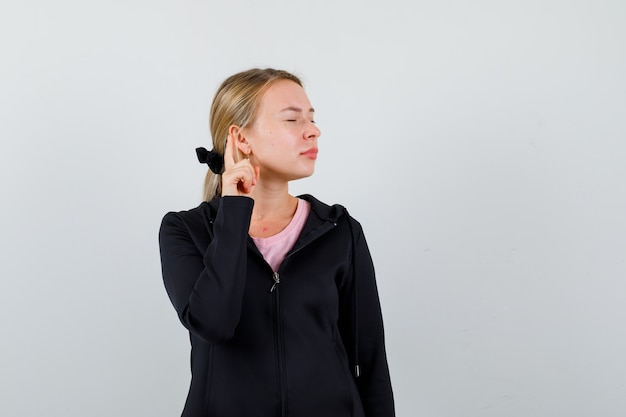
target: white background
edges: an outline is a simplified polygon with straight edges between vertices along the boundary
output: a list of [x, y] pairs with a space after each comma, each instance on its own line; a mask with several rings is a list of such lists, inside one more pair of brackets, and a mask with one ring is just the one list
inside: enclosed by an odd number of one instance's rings
[[317, 114], [321, 151], [315, 176], [292, 185], [292, 193], [308, 192], [329, 203], [342, 202], [363, 225], [375, 260], [386, 327], [388, 353], [399, 416], [616, 417], [626, 416], [626, 191], [626, 4], [623, 0], [429, 1], [137, 1], [27, 1], [3, 2], [0, 11], [0, 212], [0, 416], [179, 416], [189, 385], [188, 338], [167, 298], [161, 279], [157, 232], [164, 212], [192, 208], [200, 202], [204, 169], [195, 159], [194, 147], [210, 145], [207, 123], [210, 101], [217, 87], [229, 74], [253, 67], [278, 67], [301, 75]]

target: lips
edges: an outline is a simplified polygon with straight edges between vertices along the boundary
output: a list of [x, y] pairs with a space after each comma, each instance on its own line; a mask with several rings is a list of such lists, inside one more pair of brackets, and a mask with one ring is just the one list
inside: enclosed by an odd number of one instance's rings
[[317, 157], [318, 152], [318, 148], [314, 147], [309, 149], [304, 152], [301, 153], [301, 155], [311, 159], [316, 159]]

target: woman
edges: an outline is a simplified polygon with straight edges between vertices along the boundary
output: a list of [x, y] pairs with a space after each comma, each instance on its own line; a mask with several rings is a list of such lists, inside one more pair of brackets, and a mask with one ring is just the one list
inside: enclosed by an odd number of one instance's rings
[[163, 276], [166, 289], [181, 321], [190, 332], [192, 381], [182, 416], [249, 417], [282, 416], [305, 417], [394, 416], [394, 405], [385, 352], [382, 321], [372, 262], [360, 225], [339, 205], [329, 206], [308, 195], [294, 197], [288, 193], [288, 182], [313, 175], [320, 132], [313, 120], [314, 111], [298, 77], [275, 69], [254, 69], [230, 76], [218, 89], [211, 108], [210, 123], [214, 150], [197, 149], [199, 159], [210, 166], [205, 185], [205, 202], [192, 210], [165, 215], [159, 234]]

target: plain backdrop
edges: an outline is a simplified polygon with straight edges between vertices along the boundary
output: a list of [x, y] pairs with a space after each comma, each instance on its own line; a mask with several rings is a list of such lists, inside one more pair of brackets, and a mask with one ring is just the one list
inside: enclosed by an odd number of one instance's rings
[[388, 355], [399, 416], [456, 417], [620, 417], [626, 415], [626, 41], [626, 4], [623, 0], [429, 1], [303, 1], [23, 0], [0, 5], [0, 286], [0, 415], [79, 417], [132, 416], [171, 417], [181, 413], [190, 380], [188, 338], [162, 286], [157, 238], [161, 218], [167, 211], [189, 209], [200, 203], [205, 168], [196, 162], [194, 147], [209, 146], [208, 111], [214, 91], [227, 75], [253, 67], [277, 67], [302, 77], [322, 130], [316, 175], [291, 185], [292, 194], [311, 193], [329, 203], [343, 203], [362, 224], [373, 255], [386, 327]]

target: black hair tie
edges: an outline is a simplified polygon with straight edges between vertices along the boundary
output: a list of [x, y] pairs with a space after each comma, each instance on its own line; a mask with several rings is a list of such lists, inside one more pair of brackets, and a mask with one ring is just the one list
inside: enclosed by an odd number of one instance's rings
[[203, 147], [197, 147], [196, 152], [197, 156], [200, 163], [205, 163], [210, 167], [211, 171], [218, 175], [222, 173], [224, 163], [223, 156], [218, 153], [214, 150], [209, 151]]

